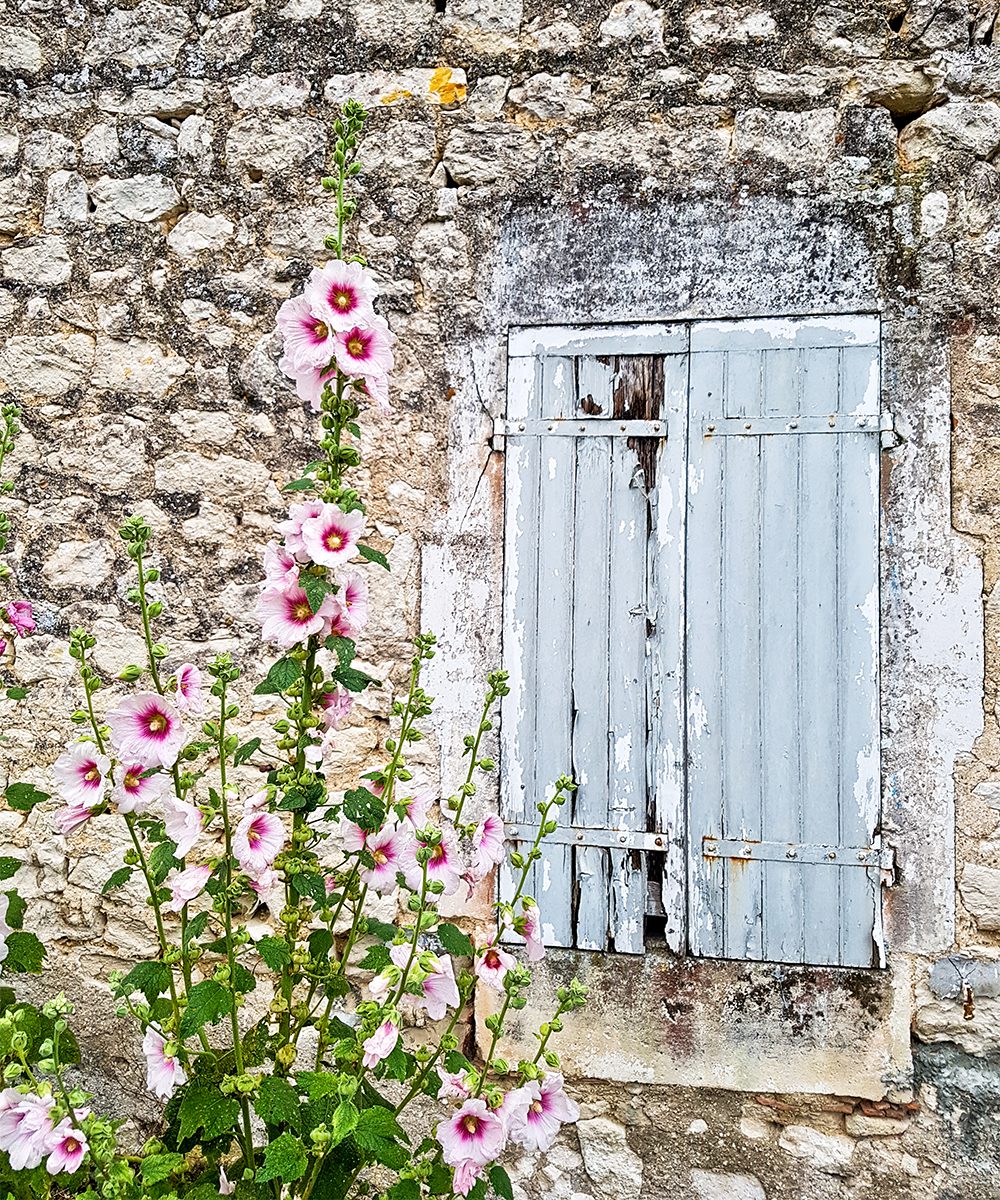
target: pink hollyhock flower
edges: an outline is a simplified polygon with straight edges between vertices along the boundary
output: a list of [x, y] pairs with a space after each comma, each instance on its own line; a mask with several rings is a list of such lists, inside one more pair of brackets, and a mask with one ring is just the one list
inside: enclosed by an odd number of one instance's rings
[[143, 1043], [143, 1050], [147, 1063], [147, 1085], [152, 1092], [162, 1099], [169, 1099], [176, 1088], [186, 1082], [187, 1076], [177, 1056], [166, 1054], [167, 1043], [159, 1031], [151, 1025], [146, 1032]]
[[525, 939], [527, 957], [529, 961], [540, 961], [545, 955], [545, 949], [542, 939], [541, 917], [537, 905], [525, 899], [522, 903], [522, 918], [517, 924], [518, 930]]
[[31, 602], [20, 600], [8, 602], [5, 609], [6, 616], [17, 636], [23, 637], [37, 629], [33, 614]]
[[472, 844], [474, 852], [472, 867], [475, 875], [481, 879], [495, 865], [501, 862], [504, 856], [504, 826], [500, 818], [494, 814], [489, 814], [480, 821], [472, 835]]
[[439, 1123], [435, 1133], [442, 1148], [442, 1156], [445, 1162], [453, 1166], [470, 1162], [478, 1166], [484, 1166], [496, 1159], [501, 1152], [505, 1142], [505, 1134], [502, 1122], [488, 1107], [485, 1100], [477, 1097], [466, 1099], [451, 1119]]
[[347, 330], [360, 323], [368, 323], [374, 316], [373, 302], [376, 295], [375, 283], [360, 263], [334, 260], [314, 269], [304, 289], [304, 297], [313, 310], [323, 316], [330, 327], [339, 331]]
[[477, 1181], [483, 1174], [483, 1167], [470, 1159], [455, 1164], [453, 1174], [453, 1189], [456, 1195], [463, 1197], [467, 1196]]
[[154, 692], [142, 692], [121, 701], [117, 708], [106, 715], [111, 731], [112, 741], [121, 759], [136, 758], [150, 766], [172, 767], [184, 742], [184, 731], [178, 711], [170, 702]]
[[7, 642], [5, 638], [0, 637], [0, 657], [6, 652], [7, 646]]
[[333, 387], [337, 381], [333, 370], [325, 365], [315, 366], [298, 366], [289, 355], [284, 354], [279, 361], [279, 368], [285, 376], [294, 381], [297, 396], [301, 400], [308, 403], [313, 412], [321, 412], [323, 395], [327, 386]]
[[405, 827], [387, 827], [367, 838], [365, 848], [373, 857], [375, 864], [372, 868], [363, 867], [359, 873], [362, 880], [380, 894], [391, 892], [397, 885], [397, 872], [411, 869], [415, 844], [412, 833]]
[[258, 877], [273, 864], [285, 841], [285, 830], [279, 815], [262, 810], [248, 812], [240, 822], [233, 835], [232, 842], [233, 851], [242, 869], [252, 877]]
[[62, 1172], [73, 1173], [80, 1167], [88, 1149], [88, 1143], [84, 1134], [75, 1127], [67, 1116], [58, 1125], [53, 1132], [54, 1145], [46, 1162], [46, 1170], [51, 1176]]
[[111, 767], [110, 761], [92, 742], [81, 742], [69, 747], [56, 761], [53, 767], [57, 792], [68, 805], [89, 808], [97, 806], [103, 799], [107, 780]]
[[350, 692], [345, 689], [339, 687], [334, 691], [323, 694], [321, 700], [324, 722], [330, 730], [339, 730], [347, 718], [353, 706], [353, 699]]
[[562, 1123], [577, 1121], [580, 1109], [564, 1092], [562, 1074], [546, 1072], [541, 1082], [532, 1081], [513, 1093], [507, 1116], [507, 1127], [510, 1138], [517, 1144], [530, 1151], [546, 1151], [553, 1145]]
[[306, 296], [298, 296], [284, 301], [278, 310], [276, 322], [283, 338], [284, 351], [295, 367], [326, 367], [334, 354], [336, 332], [327, 314], [314, 311]]
[[204, 699], [202, 689], [202, 675], [200, 671], [194, 664], [186, 663], [180, 666], [176, 673], [176, 690], [174, 702], [181, 712], [188, 712], [195, 716], [204, 713]]
[[366, 847], [369, 835], [356, 824], [345, 819], [341, 819], [338, 831], [342, 846], [345, 852], [352, 853], [358, 852]]
[[218, 1194], [221, 1196], [228, 1196], [234, 1193], [236, 1189], [236, 1183], [229, 1180], [226, 1174], [224, 1167], [220, 1165], [219, 1174]]
[[334, 597], [335, 603], [335, 610], [330, 623], [330, 633], [335, 636], [351, 638], [356, 634], [340, 595], [336, 593]]
[[67, 836], [80, 828], [94, 816], [94, 810], [86, 805], [69, 805], [57, 812], [53, 819], [53, 824], [57, 833]]
[[460, 1000], [451, 959], [447, 954], [436, 958], [438, 969], [423, 980], [423, 998], [422, 1003], [430, 1020], [441, 1020], [446, 1014], [449, 1007], [457, 1006]]
[[32, 1093], [26, 1094], [12, 1088], [4, 1090], [0, 1099], [0, 1149], [8, 1153], [11, 1168], [16, 1171], [36, 1168], [50, 1151], [53, 1143], [54, 1125], [51, 1113], [51, 1101]]
[[285, 888], [283, 879], [272, 867], [268, 867], [255, 878], [250, 878], [250, 885], [260, 901], [264, 905], [274, 913], [284, 906], [286, 899]]
[[329, 566], [335, 566], [351, 557], [363, 532], [365, 522], [363, 513], [357, 510], [345, 513], [334, 504], [325, 504], [319, 513], [302, 522], [301, 537], [306, 552], [314, 563]]
[[516, 964], [516, 959], [509, 953], [503, 950], [498, 946], [488, 946], [477, 963], [475, 969], [476, 976], [484, 983], [500, 992], [504, 990], [503, 981], [506, 975]]
[[363, 1063], [364, 1067], [371, 1068], [390, 1055], [395, 1048], [399, 1037], [399, 1028], [390, 1020], [389, 1019], [361, 1044], [364, 1050]]
[[375, 405], [380, 415], [385, 416], [391, 415], [392, 409], [389, 400], [389, 380], [388, 375], [370, 375], [360, 379], [360, 389]]
[[165, 910], [177, 913], [188, 903], [201, 894], [212, 872], [210, 865], [191, 865], [180, 871], [171, 871], [164, 880], [164, 885], [171, 891], [171, 897], [163, 906]]
[[337, 596], [344, 608], [350, 628], [354, 634], [360, 633], [367, 623], [369, 614], [369, 592], [367, 583], [361, 573], [355, 570], [350, 570], [343, 573], [338, 579], [340, 589]]
[[429, 790], [424, 789], [412, 796], [404, 798], [398, 802], [399, 807], [403, 808], [405, 817], [415, 829], [421, 829], [425, 827], [429, 811], [434, 799]]
[[145, 775], [149, 767], [141, 763], [120, 764], [113, 769], [112, 777], [114, 784], [111, 794], [111, 800], [115, 802], [120, 813], [144, 812], [154, 800], [161, 799], [171, 786], [170, 777], [161, 772]]
[[267, 582], [276, 586], [283, 587], [297, 584], [299, 576], [299, 566], [293, 555], [288, 549], [272, 539], [265, 548], [263, 562]]
[[[456, 841], [450, 830], [445, 830], [442, 835], [442, 840], [433, 849], [431, 857], [427, 864], [427, 881], [439, 881], [444, 887], [443, 895], [450, 895], [458, 890], [461, 880], [461, 865]], [[422, 886], [422, 866], [414, 859], [412, 865], [406, 870], [406, 882], [412, 890], [419, 893]], [[419, 845], [426, 846], [426, 842]]]
[[204, 816], [196, 806], [173, 795], [164, 795], [161, 802], [164, 815], [164, 825], [167, 835], [177, 846], [176, 854], [178, 858], [184, 858], [196, 842], [203, 828]]
[[326, 595], [314, 614], [305, 591], [296, 586], [280, 588], [266, 587], [259, 598], [256, 608], [256, 616], [262, 626], [262, 636], [265, 641], [272, 642], [284, 649], [289, 649], [316, 634], [325, 634], [336, 611], [336, 602], [332, 592]]
[[334, 352], [338, 366], [346, 374], [352, 376], [378, 377], [386, 375], [393, 368], [392, 346], [394, 339], [385, 318], [376, 317], [365, 326], [357, 325], [336, 335]]
[[288, 518], [276, 525], [276, 531], [283, 536], [285, 549], [301, 561], [308, 560], [308, 555], [302, 540], [302, 527], [305, 521], [323, 513], [324, 503], [319, 500], [310, 500], [290, 505]]
[[454, 1097], [461, 1099], [466, 1099], [472, 1094], [464, 1074], [456, 1072], [440, 1071], [439, 1075], [442, 1081], [438, 1094], [439, 1099]]

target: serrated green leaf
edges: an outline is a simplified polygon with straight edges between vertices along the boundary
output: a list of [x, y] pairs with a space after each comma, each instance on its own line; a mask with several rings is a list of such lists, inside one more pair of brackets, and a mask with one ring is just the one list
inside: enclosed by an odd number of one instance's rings
[[474, 947], [469, 937], [452, 924], [445, 923], [438, 926], [434, 931], [446, 952], [456, 957], [471, 957], [474, 953]]
[[279, 694], [285, 691], [302, 676], [302, 667], [298, 661], [288, 658], [283, 658], [276, 661], [271, 667], [264, 679], [254, 690], [254, 694], [260, 695]]
[[12, 877], [20, 868], [22, 864], [20, 859], [13, 857], [0, 857], [0, 880], [6, 880]]
[[29, 812], [37, 805], [49, 799], [49, 794], [37, 789], [33, 784], [21, 782], [8, 785], [4, 794], [5, 801], [12, 809], [22, 812]]
[[485, 1178], [479, 1178], [468, 1193], [467, 1200], [485, 1200], [487, 1185]]
[[395, 926], [370, 917], [365, 920], [365, 931], [369, 934], [380, 939], [382, 942], [389, 942], [393, 940], [397, 931]]
[[324, 643], [326, 649], [336, 654], [340, 667], [348, 667], [356, 654], [356, 643], [351, 639], [343, 636], [329, 635]]
[[186, 1088], [179, 1109], [180, 1123], [179, 1140], [183, 1141], [203, 1129], [203, 1140], [212, 1140], [227, 1132], [236, 1125], [240, 1112], [240, 1103], [235, 1097], [225, 1096], [214, 1086], [196, 1081]]
[[291, 952], [287, 942], [280, 938], [268, 935], [256, 942], [256, 949], [267, 966], [274, 971], [280, 971], [291, 962]]
[[[409, 1137], [396, 1118], [393, 1110], [379, 1105], [365, 1109], [360, 1115], [357, 1127], [357, 1132], [364, 1136], [395, 1138], [405, 1142], [409, 1142]], [[361, 1144], [360, 1138], [356, 1136], [356, 1140]]]
[[312, 1193], [315, 1200], [336, 1200], [347, 1195], [362, 1159], [352, 1138], [348, 1137], [325, 1156]]
[[131, 879], [133, 872], [130, 867], [121, 867], [112, 874], [102, 887], [101, 894], [105, 895], [125, 885]]
[[327, 1072], [299, 1072], [296, 1076], [296, 1081], [299, 1087], [303, 1089], [311, 1100], [320, 1100], [327, 1096], [336, 1094], [338, 1089], [338, 1076]]
[[385, 554], [372, 548], [362, 543], [358, 543], [357, 550], [362, 557], [366, 560], [374, 563], [382, 567], [387, 571], [391, 570], [389, 561]]
[[513, 1200], [513, 1192], [511, 1180], [505, 1169], [499, 1165], [495, 1165], [489, 1169], [489, 1181], [495, 1193], [503, 1200]]
[[366, 788], [358, 788], [345, 792], [342, 810], [344, 816], [364, 830], [370, 832], [378, 830], [385, 821], [386, 811], [384, 803]]
[[14, 889], [3, 893], [8, 899], [8, 905], [6, 919], [8, 925], [15, 930], [23, 928], [23, 920], [27, 906], [25, 901]]
[[199, 939], [205, 932], [209, 924], [210, 916], [209, 912], [202, 912], [197, 914], [188, 921], [185, 930], [185, 945], [189, 944], [193, 941]]
[[388, 1200], [420, 1200], [421, 1192], [419, 1185], [414, 1179], [401, 1179], [386, 1193]]
[[240, 766], [247, 762], [252, 756], [261, 746], [261, 738], [253, 738], [238, 748], [233, 755], [233, 762], [234, 766]]
[[389, 965], [391, 960], [388, 950], [384, 944], [377, 943], [370, 946], [361, 960], [357, 965], [357, 969], [369, 971], [379, 972]]
[[357, 693], [361, 692], [371, 685], [380, 686], [380, 681], [353, 667], [338, 667], [333, 676], [334, 680], [338, 682], [347, 690]]
[[308, 477], [301, 477], [284, 485], [282, 490], [286, 492], [294, 492], [308, 490], [315, 486], [315, 481]]
[[260, 1184], [278, 1178], [287, 1183], [298, 1179], [304, 1174], [308, 1164], [308, 1159], [301, 1141], [291, 1133], [285, 1132], [267, 1146], [264, 1153], [264, 1163], [257, 1173], [256, 1180]]
[[179, 1153], [164, 1153], [166, 1154], [149, 1155], [143, 1158], [140, 1169], [144, 1183], [149, 1184], [158, 1183], [166, 1179], [184, 1164], [184, 1156]]
[[169, 988], [171, 969], [167, 964], [159, 961], [139, 962], [124, 978], [115, 990], [116, 997], [126, 997], [140, 991], [150, 1005]]
[[255, 990], [258, 982], [252, 972], [241, 963], [238, 962], [234, 964], [234, 975], [233, 984], [234, 990], [244, 995]]
[[288, 1082], [279, 1076], [265, 1076], [262, 1080], [253, 1105], [255, 1112], [267, 1125], [274, 1126], [288, 1125], [298, 1132], [301, 1128], [301, 1108], [298, 1095]]
[[350, 1135], [356, 1126], [360, 1115], [359, 1110], [351, 1100], [343, 1100], [334, 1111], [329, 1124], [331, 1135], [331, 1145], [337, 1145]]
[[213, 980], [205, 980], [194, 985], [187, 993], [187, 1006], [181, 1018], [179, 1033], [182, 1039], [193, 1035], [207, 1023], [214, 1023], [229, 1013], [232, 1000], [230, 993], [217, 982]]
[[321, 907], [326, 901], [326, 888], [325, 879], [323, 875], [302, 873], [293, 875], [292, 880], [293, 887], [300, 895], [308, 897]]
[[12, 932], [6, 939], [8, 954], [3, 963], [4, 969], [20, 973], [40, 973], [46, 956], [46, 951], [44, 946], [35, 934], [28, 932]]
[[333, 585], [324, 578], [306, 571], [301, 571], [299, 577], [299, 585], [305, 593], [312, 613], [317, 613], [327, 595], [331, 593], [334, 589]]
[[170, 839], [154, 845], [148, 857], [150, 875], [157, 886], [162, 883], [171, 870], [183, 868], [183, 863], [175, 856], [176, 846]]

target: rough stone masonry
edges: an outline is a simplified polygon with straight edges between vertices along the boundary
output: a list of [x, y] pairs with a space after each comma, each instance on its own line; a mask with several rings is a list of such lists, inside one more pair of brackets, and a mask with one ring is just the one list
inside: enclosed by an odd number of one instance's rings
[[[0, 11], [0, 390], [25, 408], [15, 503], [17, 585], [37, 602], [41, 633], [19, 648], [17, 674], [31, 689], [29, 723], [0, 700], [0, 770], [41, 781], [69, 734], [74, 693], [64, 634], [83, 621], [99, 635], [97, 666], [111, 674], [136, 657], [137, 636], [118, 581], [125, 565], [114, 527], [133, 506], [157, 532], [171, 642], [187, 657], [228, 649], [249, 664], [258, 651], [251, 611], [261, 546], [282, 506], [279, 486], [308, 453], [307, 419], [276, 367], [275, 309], [309, 271], [332, 220], [319, 185], [336, 106], [351, 95], [372, 108], [357, 235], [385, 282], [386, 312], [400, 339], [393, 419], [367, 431], [365, 489], [394, 573], [382, 579], [362, 652], [386, 687], [366, 700], [343, 739], [335, 771], [347, 782], [386, 735], [383, 713], [418, 627], [437, 627], [454, 653], [435, 682], [444, 710], [422, 764], [429, 778], [451, 763], [472, 677], [497, 655], [499, 455], [490, 447], [490, 417], [503, 411], [502, 337], [511, 313], [530, 323], [880, 309], [886, 322], [885, 387], [909, 407], [910, 443], [892, 470], [886, 528], [909, 542], [910, 599], [937, 640], [921, 672], [906, 603], [883, 637], [888, 683], [901, 656], [915, 664], [902, 717], [883, 730], [893, 779], [915, 776], [928, 804], [886, 792], [887, 831], [900, 831], [900, 893], [888, 892], [891, 973], [878, 983], [746, 970], [728, 976], [652, 964], [627, 996], [640, 1051], [597, 1053], [581, 1031], [567, 1033], [583, 1117], [542, 1165], [520, 1164], [517, 1195], [583, 1200], [677, 1197], [681, 1200], [952, 1200], [1000, 1194], [1000, 733], [1000, 329], [995, 312], [1000, 272], [1000, 27], [995, 0], [783, 0], [753, 4], [584, 0], [567, 8], [537, 0], [287, 0], [113, 4], [7, 0]], [[98, 894], [117, 850], [111, 825], [95, 821], [70, 855], [47, 831], [49, 814], [4, 814], [2, 833], [28, 860], [20, 880], [55, 967], [40, 986], [78, 999], [95, 1088], [137, 1123], [154, 1117], [133, 1057], [107, 1016], [107, 971], [152, 946], [137, 894]], [[754, 1081], [751, 1065], [817, 1027], [842, 1036], [835, 1084], [813, 1045], [789, 1090]], [[856, 1017], [898, 1070], [852, 1090], [848, 1032]], [[620, 963], [597, 961], [595, 1027], [622, 1033]], [[684, 1038], [693, 1014], [715, 1049], [686, 1075]], [[978, 987], [969, 1021], [946, 956], [955, 953]], [[722, 1016], [736, 994], [748, 1015], [740, 1044]], [[661, 1066], [640, 1048], [673, 1033]]]

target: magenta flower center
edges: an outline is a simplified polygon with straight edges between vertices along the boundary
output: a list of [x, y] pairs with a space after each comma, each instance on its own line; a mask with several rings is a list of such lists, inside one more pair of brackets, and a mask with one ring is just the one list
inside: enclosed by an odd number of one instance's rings
[[148, 726], [149, 732], [158, 734], [164, 732], [168, 727], [168, 721], [166, 716], [161, 713], [157, 712], [148, 718]]
[[324, 544], [327, 550], [334, 551], [341, 549], [344, 544], [344, 537], [337, 529], [332, 529], [327, 531], [324, 537]]
[[125, 774], [123, 784], [126, 790], [133, 790], [139, 787], [141, 780], [140, 776], [130, 771]]
[[437, 864], [446, 859], [446, 851], [442, 842], [433, 848], [432, 854], [430, 860], [431, 863]]
[[463, 1127], [470, 1135], [474, 1135], [477, 1133], [479, 1126], [479, 1119], [475, 1116], [470, 1114], [465, 1117], [462, 1122]]
[[347, 340], [346, 345], [348, 352], [351, 356], [356, 358], [364, 355], [366, 347], [365, 341], [360, 333], [355, 333]]
[[355, 298], [353, 290], [343, 287], [337, 287], [336, 285], [331, 288], [329, 295], [329, 299], [331, 306], [341, 312], [349, 312], [355, 305]]
[[73, 1136], [68, 1136], [64, 1143], [64, 1147], [67, 1152], [73, 1153], [80, 1149], [80, 1144]]
[[540, 1098], [532, 1101], [530, 1107], [532, 1112], [536, 1114], [542, 1114], [544, 1111], [544, 1106]]
[[491, 949], [485, 954], [484, 959], [486, 966], [490, 969], [497, 969], [501, 962], [499, 955], [496, 950]]
[[374, 862], [378, 865], [384, 865], [388, 860], [388, 856], [381, 850], [375, 850], [373, 853]]
[[93, 764], [89, 764], [89, 769], [84, 773], [83, 778], [84, 782], [92, 783], [96, 781], [100, 778], [100, 773], [96, 765], [92, 763]]
[[293, 611], [293, 615], [296, 620], [301, 621], [308, 621], [312, 616], [312, 610], [307, 600], [294, 604]]
[[253, 824], [248, 831], [248, 843], [250, 847], [255, 849], [260, 843], [262, 839], [262, 834]]

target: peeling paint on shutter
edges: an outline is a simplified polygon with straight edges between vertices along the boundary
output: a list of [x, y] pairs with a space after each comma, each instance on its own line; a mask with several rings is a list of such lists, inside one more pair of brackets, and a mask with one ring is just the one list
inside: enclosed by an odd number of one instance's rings
[[[879, 442], [878, 323], [872, 318], [706, 323], [692, 326], [687, 547], [687, 683], [689, 846], [689, 944], [696, 955], [871, 967], [882, 959], [879, 869], [866, 854], [878, 847], [879, 794], [878, 625]], [[743, 432], [754, 418], [782, 418], [780, 433]]]

